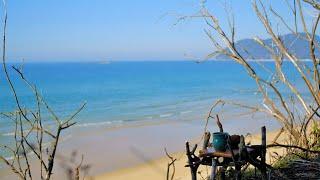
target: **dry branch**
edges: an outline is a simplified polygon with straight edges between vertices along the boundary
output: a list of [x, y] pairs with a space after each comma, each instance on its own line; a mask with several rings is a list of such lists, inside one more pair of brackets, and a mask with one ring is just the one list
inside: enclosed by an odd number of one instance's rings
[[[175, 175], [175, 162], [177, 159], [172, 157], [167, 151], [166, 148], [164, 150], [166, 155], [170, 160], [170, 161], [167, 166], [166, 180], [173, 180]], [[170, 177], [170, 170], [172, 166], [172, 172]]]
[[[12, 66], [12, 68], [19, 76], [20, 80], [24, 82], [30, 89], [33, 94], [36, 104], [35, 110], [24, 108], [23, 109], [19, 99], [19, 96], [11, 79], [6, 62], [6, 38], [7, 16], [6, 5], [4, 0], [4, 22], [3, 27], [2, 66], [5, 73], [5, 76], [10, 88], [17, 109], [9, 113], [0, 113], [5, 117], [13, 120], [15, 126], [14, 135], [14, 147], [10, 147], [5, 145], [0, 145], [0, 148], [9, 151], [14, 159], [9, 160], [0, 155], [0, 160], [11, 169], [11, 171], [17, 175], [21, 179], [34, 179], [34, 174], [39, 174], [32, 171], [32, 165], [30, 162], [31, 156], [35, 156], [36, 161], [40, 164], [40, 173], [41, 179], [50, 180], [53, 172], [54, 163], [56, 158], [56, 153], [62, 131], [72, 126], [77, 122], [73, 122], [73, 120], [86, 105], [86, 102], [66, 120], [61, 120], [55, 113], [44, 99], [39, 93], [35, 85], [32, 84], [24, 75], [21, 69]], [[53, 122], [56, 123], [54, 127], [46, 128], [43, 122], [43, 116], [41, 115], [45, 110], [51, 115]], [[79, 166], [75, 169], [77, 179], [79, 179], [79, 169], [82, 164], [82, 161]], [[47, 141], [52, 142], [51, 146], [47, 147], [46, 144], [48, 142], [43, 139], [50, 139]], [[47, 160], [45, 157], [48, 155]], [[27, 115], [29, 113], [32, 115]]]
[[[219, 52], [240, 64], [244, 67], [250, 77], [255, 81], [259, 93], [261, 93], [263, 102], [261, 108], [258, 106], [249, 106], [238, 103], [228, 103], [239, 107], [251, 109], [254, 112], [263, 112], [272, 116], [281, 123], [285, 132], [289, 134], [291, 141], [295, 145], [309, 148], [312, 143], [307, 137], [311, 134], [308, 134], [309, 122], [316, 120], [317, 108], [320, 104], [319, 79], [319, 61], [314, 50], [318, 43], [315, 39], [316, 32], [320, 17], [319, 11], [311, 33], [309, 31], [305, 21], [304, 12], [300, 0], [294, 0], [292, 5], [287, 1], [288, 7], [294, 17], [294, 28], [290, 27], [283, 17], [271, 7], [268, 12], [262, 0], [253, 0], [252, 3], [253, 10], [270, 37], [275, 48], [264, 43], [260, 38], [256, 37], [255, 41], [268, 51], [273, 60], [274, 66], [274, 70], [268, 68], [268, 71], [271, 75], [271, 80], [263, 79], [254, 67], [239, 52], [240, 47], [235, 47], [234, 36], [235, 28], [234, 23], [226, 22], [230, 29], [231, 35], [227, 35], [226, 31], [215, 16], [204, 6], [202, 6], [202, 16], [209, 28], [205, 32], [211, 41], [216, 49], [214, 52]], [[272, 17], [267, 13], [272, 13], [274, 18], [278, 20], [298, 38], [302, 38], [310, 43], [310, 57], [312, 60], [312, 70], [310, 70], [306, 62], [293, 55], [289, 50], [290, 46], [286, 45], [272, 25]], [[290, 79], [288, 75], [284, 71], [283, 63], [286, 58], [304, 83], [304, 88], [308, 90], [308, 95], [301, 91]], [[207, 117], [204, 131], [206, 132], [207, 128], [208, 120], [212, 118], [211, 114], [218, 105], [222, 105], [227, 102], [223, 100], [218, 100], [211, 108]], [[307, 36], [303, 38], [297, 31], [299, 25]], [[289, 98], [280, 88], [283, 85], [290, 94]], [[311, 3], [316, 8], [318, 2], [312, 1], [304, 2]], [[313, 71], [313, 77], [309, 76], [309, 71]], [[305, 136], [301, 136], [301, 132], [305, 132]], [[296, 18], [300, 18], [299, 24]], [[215, 36], [212, 32], [211, 31], [215, 32]]]

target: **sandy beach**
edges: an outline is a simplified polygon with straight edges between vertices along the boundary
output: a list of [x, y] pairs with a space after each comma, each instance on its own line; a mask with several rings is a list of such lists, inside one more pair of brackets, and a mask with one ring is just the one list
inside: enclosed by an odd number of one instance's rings
[[[163, 157], [156, 160], [150, 161], [133, 167], [127, 168], [122, 169], [108, 173], [103, 174], [88, 178], [89, 179], [102, 180], [109, 179], [126, 180], [124, 179], [146, 180], [151, 178], [155, 180], [161, 180], [166, 178], [167, 165], [170, 161], [168, 157]], [[175, 179], [187, 180], [191, 179], [189, 168], [184, 167], [187, 161], [187, 156], [186, 158], [185, 152], [175, 153], [170, 155], [177, 159], [175, 166]], [[272, 159], [271, 156], [271, 152], [276, 152], [280, 155], [284, 153], [283, 149], [270, 148], [272, 149], [268, 149], [267, 156], [267, 162], [271, 163]], [[257, 144], [261, 143], [261, 134], [257, 134], [247, 139], [253, 144]], [[271, 143], [274, 138], [278, 134], [279, 130], [275, 130], [267, 133], [267, 143]], [[203, 174], [210, 172], [210, 168], [201, 166], [199, 169]], [[281, 135], [277, 142], [282, 142], [286, 139]]]
[[[89, 165], [90, 169], [89, 173], [86, 177], [90, 179], [151, 179], [165, 179], [168, 159], [165, 155], [164, 147], [172, 155], [178, 159], [176, 163], [176, 177], [179, 179], [189, 179], [189, 169], [184, 167], [186, 163], [186, 157], [184, 154], [185, 146], [185, 142], [188, 141], [192, 144], [201, 144], [201, 137], [204, 130], [205, 120], [200, 121], [179, 121], [159, 123], [153, 123], [135, 124], [130, 126], [107, 128], [109, 127], [98, 127], [87, 129], [75, 129], [72, 133], [64, 135], [60, 146], [58, 147], [57, 160], [54, 167], [56, 173], [52, 175], [54, 179], [66, 179], [67, 170], [64, 165], [70, 158], [72, 154], [76, 153], [77, 155], [75, 162], [71, 164], [74, 168], [80, 160], [82, 155], [84, 155], [84, 164]], [[260, 143], [260, 127], [267, 126], [268, 136], [269, 141], [273, 138], [275, 129], [279, 127], [277, 123], [261, 115], [256, 115], [255, 117], [249, 116], [238, 116], [237, 121], [231, 120], [227, 120], [223, 121], [224, 129], [231, 134], [255, 134], [252, 139], [253, 143]], [[209, 122], [208, 129], [211, 132], [219, 131], [213, 120]], [[2, 174], [2, 179], [12, 179], [13, 175], [8, 172]], [[35, 162], [33, 167], [37, 168], [38, 166]], [[230, 119], [228, 116], [224, 118]]]
[[[168, 159], [165, 155], [164, 147], [172, 155], [179, 160], [176, 163], [176, 177], [179, 179], [188, 179], [189, 175], [189, 169], [185, 168], [186, 158], [184, 154], [185, 146], [185, 142], [188, 141], [192, 144], [196, 143], [201, 144], [201, 138], [204, 129], [205, 121], [197, 121], [165, 122], [167, 123], [137, 125], [129, 127], [110, 129], [98, 128], [93, 134], [91, 130], [87, 132], [80, 132], [62, 143], [62, 148], [71, 150], [71, 147], [82, 147], [78, 149], [86, 156], [84, 161], [92, 166], [89, 177], [96, 179], [141, 179], [146, 178], [161, 179], [165, 178]], [[261, 114], [254, 117], [248, 116], [238, 116], [238, 121], [230, 120], [223, 121], [224, 129], [231, 134], [257, 134], [252, 136], [252, 143], [261, 143], [260, 132], [260, 127], [267, 126], [268, 134], [268, 141], [272, 140], [276, 133], [275, 131], [279, 126], [276, 122], [269, 120]], [[207, 129], [211, 132], [219, 131], [214, 121], [210, 121]], [[86, 146], [80, 146], [84, 144], [89, 144]]]

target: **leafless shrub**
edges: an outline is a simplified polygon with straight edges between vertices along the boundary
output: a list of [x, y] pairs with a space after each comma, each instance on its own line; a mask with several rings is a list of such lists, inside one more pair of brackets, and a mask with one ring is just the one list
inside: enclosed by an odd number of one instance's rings
[[[294, 17], [295, 21], [293, 25], [289, 25], [280, 14], [273, 9], [270, 4], [269, 10], [261, 0], [253, 0], [251, 4], [256, 15], [272, 40], [274, 47], [269, 46], [257, 36], [254, 39], [259, 45], [266, 49], [272, 58], [272, 62], [275, 68], [273, 69], [262, 67], [268, 70], [272, 78], [268, 79], [263, 78], [249, 60], [240, 53], [241, 47], [235, 46], [235, 26], [234, 17], [228, 17], [228, 24], [230, 28], [230, 33], [220, 24], [219, 19], [215, 16], [203, 4], [199, 17], [203, 18], [209, 29], [205, 31], [215, 48], [215, 51], [208, 56], [209, 58], [214, 57], [219, 54], [222, 54], [243, 66], [251, 79], [255, 81], [258, 91], [262, 97], [262, 103], [254, 106], [233, 102], [228, 102], [223, 100], [219, 100], [214, 104], [209, 113], [207, 121], [212, 118], [211, 113], [216, 106], [228, 103], [238, 107], [252, 110], [252, 112], [262, 112], [270, 115], [280, 122], [284, 130], [289, 136], [289, 144], [309, 149], [319, 145], [319, 118], [320, 95], [319, 60], [316, 56], [315, 49], [319, 49], [319, 45], [315, 38], [320, 16], [318, 1], [306, 1], [294, 0], [287, 3], [289, 9]], [[278, 26], [273, 26], [272, 21], [280, 23], [296, 36], [297, 40], [302, 38], [309, 42], [310, 59], [312, 64], [311, 68], [304, 60], [297, 57], [287, 49], [289, 48], [278, 33]], [[290, 80], [289, 76], [284, 70], [283, 63], [286, 59], [290, 63], [303, 82], [304, 89], [307, 89], [307, 94], [302, 93], [300, 89]], [[305, 12], [302, 6], [302, 3], [312, 4], [317, 14], [311, 31], [310, 33], [305, 20]], [[288, 98], [279, 87], [284, 87], [291, 94]], [[296, 31], [300, 28], [304, 30], [305, 37]], [[264, 65], [258, 62], [259, 67]], [[274, 98], [271, 94], [275, 94]]]
[[80, 162], [77, 162], [77, 159], [79, 159], [77, 156], [77, 151], [73, 151], [70, 156], [66, 156], [60, 155], [56, 157], [62, 162], [60, 162], [60, 166], [62, 167], [65, 172], [66, 175], [69, 180], [80, 180], [80, 173], [84, 174], [82, 175], [83, 179], [86, 177], [87, 177], [89, 171], [91, 167], [91, 166], [87, 164], [83, 164], [83, 161], [84, 157], [82, 154]]
[[[58, 117], [38, 91], [36, 86], [29, 81], [24, 75], [23, 71], [19, 67], [12, 66], [12, 68], [17, 74], [20, 80], [22, 80], [30, 89], [33, 94], [34, 100], [36, 104], [36, 108], [30, 109], [22, 106], [20, 101], [19, 96], [8, 72], [8, 66], [6, 62], [6, 38], [7, 16], [6, 7], [5, 7], [3, 31], [3, 45], [2, 60], [3, 70], [13, 96], [17, 110], [7, 113], [1, 113], [2, 117], [9, 118], [14, 124], [14, 145], [0, 145], [2, 150], [11, 154], [12, 159], [5, 158], [4, 156], [0, 155], [0, 160], [11, 169], [11, 171], [17, 175], [21, 179], [33, 179], [39, 175], [43, 179], [49, 180], [53, 172], [58, 146], [62, 132], [75, 124], [73, 120], [78, 113], [85, 107], [85, 103], [74, 113], [69, 116], [69, 118], [62, 120]], [[43, 117], [44, 111], [49, 113], [53, 123], [50, 128], [45, 126]], [[39, 170], [32, 166], [31, 159], [36, 159], [36, 163], [39, 163], [40, 168]], [[82, 161], [79, 166], [75, 169], [76, 174], [75, 177], [79, 177], [79, 168], [82, 167]]]

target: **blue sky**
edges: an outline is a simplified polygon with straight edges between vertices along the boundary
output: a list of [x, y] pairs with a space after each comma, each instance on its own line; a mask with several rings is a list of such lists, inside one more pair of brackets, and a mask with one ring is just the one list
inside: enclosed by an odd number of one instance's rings
[[[159, 0], [155, 1], [145, 0], [32, 0], [25, 1], [8, 0], [8, 20], [7, 39], [8, 59], [17, 61], [23, 59], [27, 61], [82, 61], [117, 60], [178, 60], [204, 57], [213, 50], [211, 45], [204, 32], [205, 24], [201, 19], [186, 20], [174, 26], [179, 16], [192, 15], [198, 12], [200, 8], [200, 0]], [[236, 15], [237, 39], [249, 38], [256, 34], [265, 37], [265, 32], [255, 17], [249, 0], [231, 0], [231, 5]], [[222, 24], [226, 23], [225, 13], [222, 5], [224, 1], [208, 0], [207, 4], [209, 9], [220, 18]], [[284, 9], [284, 4], [278, 3], [273, 3], [276, 9], [281, 10], [289, 23], [293, 20]]]

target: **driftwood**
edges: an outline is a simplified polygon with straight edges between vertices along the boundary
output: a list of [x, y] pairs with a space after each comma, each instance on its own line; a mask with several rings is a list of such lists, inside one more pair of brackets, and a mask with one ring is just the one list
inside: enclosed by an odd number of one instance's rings
[[192, 180], [196, 180], [197, 178], [197, 170], [200, 164], [198, 163], [200, 162], [200, 158], [195, 155], [195, 152], [197, 148], [197, 144], [194, 146], [192, 150], [190, 150], [190, 147], [189, 142], [186, 142], [186, 153], [188, 160], [188, 164], [185, 166], [190, 168]]
[[269, 165], [265, 163], [266, 159], [265, 160], [266, 150], [266, 128], [262, 126], [261, 132], [262, 136], [261, 141], [261, 145], [256, 145], [246, 146], [244, 136], [240, 136], [240, 141], [237, 149], [232, 148], [230, 141], [230, 135], [227, 142], [228, 146], [227, 151], [223, 152], [213, 151], [208, 149], [208, 144], [210, 136], [208, 131], [205, 133], [204, 138], [203, 148], [199, 152], [199, 156], [195, 155], [196, 145], [191, 151], [188, 142], [186, 144], [186, 152], [188, 159], [188, 163], [185, 167], [189, 167], [192, 175], [192, 180], [197, 180], [197, 168], [201, 165], [211, 166], [211, 172], [210, 179], [213, 180], [217, 177], [217, 167], [221, 167], [219, 171], [221, 176], [221, 177], [225, 177], [225, 168], [230, 165], [235, 167], [235, 179], [241, 179], [242, 173], [241, 174], [242, 168], [245, 169], [248, 167], [248, 163], [258, 168], [261, 172], [263, 179], [267, 179], [267, 168], [273, 168]]
[[218, 128], [219, 126], [219, 131], [222, 132], [223, 132], [223, 127], [221, 122], [220, 121], [218, 114], [216, 114], [216, 121]]
[[210, 138], [211, 137], [211, 133], [209, 132], [205, 132], [204, 136], [204, 140], [202, 150], [204, 150], [208, 147]]

